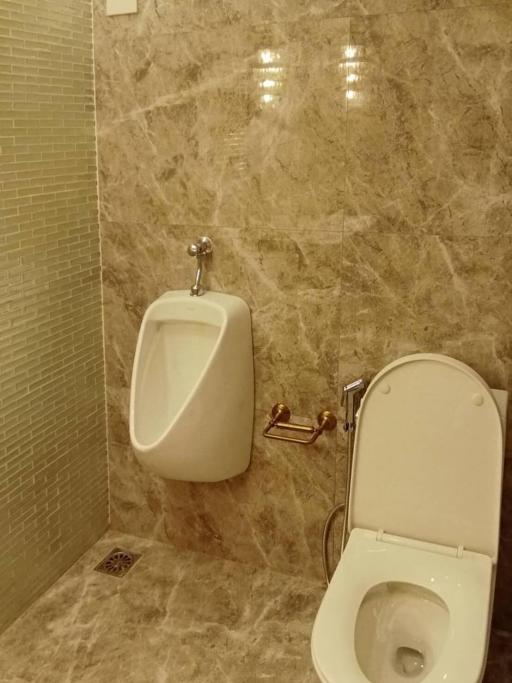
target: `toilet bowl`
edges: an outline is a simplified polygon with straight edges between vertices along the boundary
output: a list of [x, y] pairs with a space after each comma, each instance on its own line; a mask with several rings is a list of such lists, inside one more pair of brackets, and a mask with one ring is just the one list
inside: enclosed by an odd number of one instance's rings
[[238, 475], [249, 466], [251, 448], [254, 406], [254, 379], [251, 322], [248, 305], [237, 297], [209, 291], [200, 297], [191, 297], [188, 291], [167, 292], [150, 305], [144, 316], [139, 334], [133, 368], [130, 398], [130, 439], [136, 456], [143, 467], [164, 478], [202, 482], [218, 481]]
[[318, 611], [313, 629], [311, 646], [314, 666], [322, 683], [401, 683], [409, 681], [428, 683], [481, 683], [484, 674], [493, 597], [499, 535], [499, 522], [507, 393], [490, 389], [479, 375], [463, 363], [439, 354], [414, 354], [390, 364], [373, 379], [362, 402], [356, 432], [348, 518], [349, 540]]

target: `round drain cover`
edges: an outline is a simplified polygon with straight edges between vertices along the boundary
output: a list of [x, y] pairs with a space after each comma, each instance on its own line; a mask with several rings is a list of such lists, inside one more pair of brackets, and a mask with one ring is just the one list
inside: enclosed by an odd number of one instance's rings
[[108, 574], [112, 576], [120, 577], [124, 576], [140, 557], [139, 554], [132, 553], [121, 548], [114, 548], [102, 561], [95, 569], [100, 572]]
[[131, 567], [133, 560], [131, 556], [127, 553], [122, 551], [118, 551], [113, 553], [105, 562], [105, 568], [109, 571], [114, 573], [118, 573], [123, 571]]

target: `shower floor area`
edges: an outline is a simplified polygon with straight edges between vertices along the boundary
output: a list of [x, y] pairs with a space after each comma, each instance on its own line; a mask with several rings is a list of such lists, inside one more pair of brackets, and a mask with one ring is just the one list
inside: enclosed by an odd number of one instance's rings
[[[310, 632], [323, 592], [321, 583], [190, 552], [179, 552], [167, 545], [109, 531], [11, 626], [0, 637], [0, 680], [4, 683], [128, 683], [210, 683], [268, 681], [298, 683], [318, 683], [310, 659]], [[122, 579], [94, 571], [95, 566], [116, 546], [143, 555]]]

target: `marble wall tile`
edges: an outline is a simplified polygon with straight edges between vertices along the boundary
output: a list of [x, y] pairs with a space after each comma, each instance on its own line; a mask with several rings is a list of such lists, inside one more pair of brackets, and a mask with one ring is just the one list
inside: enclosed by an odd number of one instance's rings
[[500, 6], [460, 10], [388, 15], [353, 20], [351, 26], [351, 44], [356, 52], [358, 81], [354, 86], [356, 95], [349, 102], [349, 115], [346, 228], [350, 230], [379, 229], [384, 232], [423, 233], [450, 235], [481, 235], [510, 233], [512, 224], [512, 53], [510, 49], [512, 30], [512, 7]]
[[257, 227], [342, 229], [344, 200], [346, 91], [344, 51], [348, 42], [348, 20], [342, 19], [318, 24], [270, 25], [236, 28], [229, 25], [215, 30], [162, 35], [152, 38], [132, 36], [113, 47], [97, 41], [96, 62], [101, 210], [103, 219], [115, 221]]
[[307, 450], [300, 446], [264, 439], [261, 433], [267, 415], [261, 411], [256, 411], [252, 460], [249, 470], [236, 478], [215, 484], [198, 484], [165, 480], [146, 472], [137, 462], [129, 446], [112, 444], [110, 450], [110, 480], [112, 524], [114, 528], [173, 544], [176, 548], [205, 552], [217, 557], [236, 560], [258, 566], [265, 566], [292, 574], [321, 578], [321, 545], [322, 523], [332, 503], [334, 492], [334, 461], [336, 445], [336, 435], [328, 435]]
[[[512, 391], [512, 317], [508, 314], [512, 293], [512, 277], [510, 273], [512, 254], [512, 236], [456, 239], [434, 235], [410, 236], [395, 234], [364, 233], [344, 236], [342, 287], [345, 304], [342, 308], [339, 377], [372, 376], [393, 359], [419, 351], [446, 353], [470, 365], [494, 388]], [[512, 414], [508, 413], [508, 444], [512, 443]]]
[[[287, 400], [296, 415], [316, 415], [320, 408], [335, 409], [337, 400], [337, 357], [338, 349], [341, 236], [337, 233], [274, 232], [266, 230], [215, 229], [208, 231], [214, 243], [214, 255], [207, 267], [205, 282], [212, 289], [241, 296], [249, 305], [252, 313], [256, 384], [256, 406], [267, 411], [277, 400]], [[195, 264], [186, 254], [186, 247], [202, 230], [197, 227], [104, 223], [102, 227], [105, 323], [107, 369], [110, 404], [125, 405], [122, 414], [126, 415], [130, 377], [137, 335], [144, 311], [154, 299], [167, 290], [188, 288], [192, 283]], [[116, 428], [115, 442], [125, 443], [127, 436], [121, 439]], [[115, 412], [114, 425], [122, 418]]]
[[366, 233], [344, 236], [341, 296], [346, 304], [342, 307], [341, 330], [340, 376], [372, 376], [387, 363], [400, 356], [419, 351], [446, 353], [469, 364], [495, 388], [512, 390], [512, 318], [507, 315], [512, 295], [512, 279], [509, 272], [512, 255], [512, 236], [451, 239], [436, 235], [410, 235]]
[[501, 0], [263, 0], [252, 4], [250, 16], [253, 22], [262, 21], [281, 21], [314, 20], [319, 18], [352, 17], [383, 14], [391, 14], [427, 10], [441, 10], [479, 6], [489, 6], [499, 4], [506, 4]]
[[162, 33], [177, 32], [190, 32], [227, 26], [239, 27], [267, 22], [291, 22], [327, 18], [346, 17], [409, 12], [425, 10], [437, 10], [506, 4], [503, 0], [260, 0], [256, 3], [249, 0], [175, 0], [138, 0], [139, 14], [112, 18], [105, 15], [105, 0], [93, 0], [95, 29], [99, 42], [106, 44], [119, 43], [136, 35], [149, 38]]
[[[368, 7], [362, 2], [351, 0], [262, 0], [255, 2], [248, 0], [170, 0], [139, 0], [139, 14], [120, 17], [113, 19], [105, 16], [105, 0], [93, 0], [95, 12], [95, 28], [100, 41], [107, 43], [113, 39], [117, 43], [132, 35], [152, 37], [161, 33], [178, 32], [190, 32], [207, 29], [216, 29], [220, 26], [233, 26], [239, 28], [245, 25], [253, 26], [264, 22], [292, 22], [308, 19], [316, 19], [338, 15], [346, 18], [352, 14], [368, 13]], [[389, 0], [375, 0], [382, 4], [381, 11]], [[408, 0], [417, 3], [422, 0]], [[444, 0], [454, 2], [463, 0]]]
[[[342, 309], [339, 377], [351, 379], [361, 376], [370, 379], [389, 362], [406, 354], [418, 352], [434, 352], [445, 353], [470, 365], [494, 388], [505, 389], [512, 393], [512, 317], [509, 313], [512, 299], [512, 279], [510, 271], [512, 260], [512, 236], [453, 239], [435, 235], [412, 235], [365, 233], [344, 236], [342, 279], [344, 305]], [[509, 457], [504, 478], [501, 546], [494, 620], [503, 628], [511, 628], [510, 591], [512, 568], [510, 564], [512, 480]], [[509, 410], [508, 444], [512, 443], [512, 423]]]
[[498, 4], [506, 4], [501, 0], [340, 0], [337, 4], [334, 14], [342, 16], [352, 16], [402, 13], [407, 12], [441, 10], [483, 6], [487, 7]]
[[109, 17], [105, 13], [106, 0], [93, 0], [94, 16], [94, 28], [98, 43], [107, 44], [117, 44], [133, 38], [133, 36], [151, 38], [161, 33], [178, 32], [192, 32], [222, 25], [239, 25], [250, 20], [250, 1], [244, 0], [138, 0], [138, 14]]
[[504, 5], [503, 0], [260, 0], [260, 2], [252, 3], [249, 14], [245, 9], [245, 3], [239, 1], [238, 6], [242, 11], [239, 16], [244, 19], [248, 16], [253, 23], [269, 21], [275, 22], [298, 21], [308, 20], [313, 21], [326, 18], [353, 17], [382, 14], [391, 14], [427, 10], [436, 10], [471, 7], [476, 6], [487, 6], [500, 3]]
[[[343, 245], [341, 328], [339, 382], [362, 375], [369, 379], [388, 363], [401, 356], [420, 351], [445, 353], [469, 364], [494, 388], [512, 390], [512, 318], [509, 314], [512, 297], [512, 278], [509, 270], [512, 259], [512, 236], [452, 239], [436, 235], [410, 235], [369, 233], [345, 235]], [[508, 445], [512, 444], [512, 414], [508, 413]]]
[[215, 229], [209, 232], [216, 250], [207, 270], [207, 284], [213, 289], [242, 296], [252, 309], [257, 410], [252, 465], [247, 473], [231, 481], [216, 485], [198, 485], [169, 482], [153, 477], [140, 468], [129, 449], [128, 416], [130, 378], [137, 335], [145, 308], [167, 289], [186, 289], [192, 282], [194, 264], [184, 251], [201, 230], [195, 227], [102, 223], [106, 352], [112, 523], [115, 528], [171, 542], [179, 548], [192, 549], [294, 573], [321, 577], [321, 526], [334, 497], [334, 466], [336, 435], [324, 436], [313, 449], [265, 440], [260, 434], [271, 406], [279, 400], [287, 401], [295, 416], [309, 423], [323, 407], [337, 411], [337, 372], [341, 238], [339, 233], [274, 232], [266, 230]]
[[[509, 158], [512, 147], [511, 51], [512, 12], [507, 4], [476, 0], [297, 0], [197, 2], [141, 0], [140, 15], [112, 20], [99, 16], [96, 22], [96, 61], [112, 506], [113, 526], [172, 544], [283, 571], [320, 577], [320, 529], [332, 502], [344, 499], [346, 440], [341, 430], [321, 440], [313, 451], [263, 440], [260, 434], [266, 412], [277, 399], [286, 400], [296, 416], [313, 417], [320, 407], [330, 407], [341, 417], [338, 386], [358, 376], [369, 378], [389, 361], [415, 351], [441, 351], [469, 363], [493, 386], [511, 389], [512, 341], [510, 306], [512, 291], [512, 175]], [[207, 277], [209, 287], [242, 296], [251, 306], [254, 329], [257, 415], [253, 459], [250, 471], [231, 481], [207, 486], [160, 480], [141, 470], [129, 448], [127, 425], [129, 383], [136, 338], [144, 310], [162, 291], [189, 287], [194, 264], [183, 253], [188, 242], [207, 232], [217, 246]], [[512, 625], [506, 606], [511, 568], [501, 559], [497, 596], [496, 623]], [[508, 509], [512, 488], [505, 476], [502, 559], [508, 555]], [[275, 91], [259, 85], [266, 80], [283, 81]], [[342, 516], [334, 527], [338, 552]], [[265, 104], [262, 95], [276, 96]]]

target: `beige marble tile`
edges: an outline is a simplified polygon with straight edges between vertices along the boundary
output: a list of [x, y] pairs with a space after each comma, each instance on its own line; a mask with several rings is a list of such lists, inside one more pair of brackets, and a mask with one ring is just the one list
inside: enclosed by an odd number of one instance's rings
[[[512, 236], [451, 239], [437, 236], [364, 233], [344, 236], [342, 277], [344, 305], [342, 309], [339, 385], [363, 375], [368, 381], [387, 363], [403, 355], [421, 351], [446, 353], [469, 364], [493, 387], [512, 390], [512, 320], [509, 314], [512, 289], [510, 266], [512, 259]], [[501, 628], [510, 628], [510, 567], [512, 481], [509, 456], [505, 470], [503, 490], [501, 545], [493, 622]], [[337, 452], [336, 501], [344, 501], [347, 441], [345, 436]], [[340, 556], [341, 516], [334, 529], [335, 557]], [[501, 669], [494, 659], [488, 673], [488, 680], [501, 680]], [[509, 425], [508, 442], [512, 443], [512, 430]]]
[[[252, 4], [250, 17], [253, 22], [262, 21], [287, 21], [308, 20], [313, 21], [323, 18], [346, 17], [353, 17], [383, 14], [392, 14], [417, 11], [438, 10], [507, 4], [500, 0], [263, 0]], [[242, 16], [246, 16], [246, 12]]]
[[[425, 235], [393, 235], [366, 233], [344, 236], [342, 277], [344, 305], [341, 318], [340, 383], [361, 376], [369, 379], [389, 362], [411, 352], [436, 352], [445, 353], [470, 365], [493, 387], [512, 391], [512, 318], [509, 314], [512, 291], [510, 268], [512, 261], [512, 236], [454, 239]], [[511, 478], [508, 466], [504, 482], [502, 548], [495, 615], [501, 626], [510, 622], [508, 604], [510, 569], [508, 557], [510, 545], [510, 502], [512, 498]], [[338, 481], [343, 475], [342, 450], [338, 456]], [[512, 424], [509, 411], [508, 444], [512, 443]]]
[[139, 14], [113, 17], [105, 17], [105, 0], [93, 0], [96, 39], [107, 46], [119, 44], [135, 35], [150, 38], [164, 33], [179, 32], [190, 33], [197, 30], [217, 29], [221, 26], [233, 26], [239, 28], [247, 25], [254, 26], [261, 23], [276, 22], [317, 21], [324, 18], [330, 18], [410, 12], [424, 10], [437, 10], [506, 4], [503, 0], [261, 0], [254, 2], [247, 0], [178, 0], [171, 2], [165, 0], [138, 0]]
[[[167, 0], [139, 0], [139, 14], [112, 18], [106, 17], [104, 0], [94, 0], [95, 18], [95, 29], [98, 41], [107, 45], [113, 41], [116, 45], [134, 35], [148, 38], [167, 33], [189, 33], [200, 30], [217, 30], [221, 27], [232, 26], [237, 28], [252, 27], [262, 23], [277, 22], [294, 22], [304, 20], [314, 20], [338, 15], [344, 17], [352, 14], [369, 13], [372, 2], [378, 4], [379, 12], [389, 8], [388, 4], [398, 0], [371, 0], [367, 3], [355, 0], [261, 0], [254, 2], [247, 0], [178, 0], [171, 2]], [[401, 0], [402, 3], [413, 3], [417, 6], [421, 0]], [[461, 2], [464, 0], [443, 0], [447, 2]]]
[[214, 256], [207, 268], [206, 282], [213, 289], [241, 296], [251, 307], [253, 323], [257, 410], [252, 466], [245, 475], [219, 485], [196, 485], [160, 480], [141, 470], [129, 449], [128, 416], [130, 379], [136, 341], [142, 315], [147, 306], [164, 291], [189, 287], [195, 263], [185, 253], [187, 244], [201, 231], [194, 228], [102, 223], [106, 350], [112, 511], [114, 527], [171, 542], [180, 548], [202, 550], [216, 555], [312, 576], [321, 576], [320, 541], [322, 523], [334, 499], [335, 435], [323, 436], [313, 449], [261, 439], [267, 411], [279, 400], [287, 401], [296, 420], [311, 423], [322, 408], [337, 411], [337, 372], [341, 246], [340, 233], [308, 233], [258, 230], [215, 229], [209, 233], [214, 243]]
[[[323, 591], [319, 583], [227, 561], [217, 560], [200, 553], [180, 553], [166, 545], [110, 532], [100, 541], [11, 627], [0, 637], [0, 667], [3, 683], [101, 683], [109, 681], [180, 683], [254, 683], [261, 680], [313, 683], [317, 680], [310, 659], [309, 641], [311, 628]], [[143, 555], [125, 578], [119, 579], [94, 572], [93, 568], [113, 546], [120, 546]]]
[[510, 161], [512, 150], [512, 59], [509, 47], [512, 28], [512, 7], [502, 6], [427, 13], [385, 15], [352, 20], [351, 41], [357, 64], [354, 68], [359, 80], [354, 86], [354, 97], [349, 102], [346, 229], [351, 230], [379, 230], [386, 232], [474, 235], [501, 234], [512, 230], [512, 167]]
[[255, 422], [255, 437], [250, 469], [240, 476], [217, 484], [198, 484], [166, 480], [153, 476], [140, 467], [129, 446], [110, 445], [111, 520], [114, 528], [168, 543], [181, 550], [199, 550], [215, 557], [236, 560], [297, 575], [321, 579], [321, 536], [323, 522], [332, 504], [334, 491], [335, 435], [324, 436], [315, 446], [307, 447], [265, 439], [260, 435], [267, 415], [257, 410]]
[[246, 0], [193, 0], [138, 0], [138, 14], [107, 17], [105, 10], [105, 0], [93, 0], [95, 37], [98, 43], [115, 46], [136, 36], [150, 38], [163, 33], [178, 32], [191, 32], [208, 28], [214, 29], [224, 25], [237, 25], [250, 20], [250, 2]]
[[[339, 385], [363, 374], [368, 379], [392, 359], [413, 351], [440, 351], [466, 361], [496, 387], [510, 388], [512, 357], [510, 311], [512, 250], [509, 237], [512, 215], [510, 45], [512, 13], [508, 4], [477, 0], [292, 0], [207, 2], [141, 0], [139, 15], [111, 20], [96, 16], [96, 44], [106, 333], [113, 514], [114, 525], [187, 549], [200, 549], [217, 556], [320, 577], [320, 530], [331, 504], [344, 498], [347, 441], [341, 431], [322, 440], [312, 452], [260, 438], [264, 414], [277, 399], [287, 400], [295, 415], [311, 419], [322, 406], [338, 413]], [[217, 246], [207, 278], [212, 288], [242, 296], [251, 306], [254, 328], [257, 412], [254, 454], [249, 472], [227, 483], [205, 486], [163, 481], [141, 471], [128, 447], [127, 417], [130, 374], [138, 328], [146, 306], [164, 290], [188, 288], [194, 264], [183, 253], [187, 242], [206, 231]], [[500, 563], [500, 625], [510, 619], [506, 607], [509, 564]], [[330, 543], [338, 553], [342, 515]], [[343, 265], [340, 258], [342, 223], [345, 228]], [[280, 80], [275, 90], [261, 83]], [[504, 504], [512, 495], [507, 483]]]
[[512, 291], [510, 268], [512, 256], [512, 236], [456, 239], [423, 235], [394, 235], [367, 233], [344, 236], [342, 286], [345, 305], [342, 309], [341, 329], [340, 377], [362, 375], [369, 378], [391, 360], [416, 351], [445, 353], [470, 364], [493, 388], [512, 389], [512, 320], [508, 314]]
[[[167, 545], [110, 531], [15, 622], [0, 638], [0, 668], [4, 683], [99, 683], [122, 680], [131, 683], [152, 681], [190, 683], [255, 683], [259, 681], [314, 683], [317, 679], [310, 658], [310, 632], [324, 589], [318, 582], [226, 561], [217, 560], [200, 553], [178, 552]], [[511, 670], [510, 635], [496, 631], [492, 635], [484, 683], [509, 683]], [[114, 545], [143, 554], [137, 563], [122, 580], [94, 572], [93, 568]]]
[[438, 10], [479, 6], [487, 6], [500, 3], [504, 5], [503, 0], [263, 0], [252, 4], [250, 17], [253, 22], [264, 21], [291, 21], [306, 20], [313, 21], [324, 18], [353, 17], [382, 14], [391, 14], [427, 10]]
[[348, 42], [348, 19], [331, 21], [235, 27], [228, 25], [216, 30], [137, 37], [119, 43], [113, 51], [99, 42], [96, 57], [101, 213], [109, 221], [268, 227], [342, 230], [344, 201], [346, 95], [343, 54]]
[[342, 0], [338, 0], [336, 7], [333, 12], [334, 15], [347, 16], [354, 16], [384, 14], [390, 14], [419, 11], [445, 10], [449, 9], [477, 7], [483, 6], [488, 7], [494, 5], [500, 4], [504, 5], [503, 0]]
[[[341, 236], [337, 233], [306, 233], [294, 231], [215, 229], [208, 231], [214, 243], [214, 256], [207, 268], [205, 283], [213, 289], [242, 297], [252, 309], [257, 408], [268, 411], [276, 401], [286, 400], [295, 414], [314, 417], [322, 409], [335, 409], [337, 400], [337, 369], [341, 251]], [[192, 282], [195, 264], [186, 254], [186, 247], [203, 229], [191, 227], [104, 223], [102, 228], [107, 378], [110, 405], [118, 404], [110, 426], [119, 424], [119, 414], [126, 415], [129, 385], [137, 335], [144, 311], [154, 299], [167, 290], [188, 288]], [[122, 444], [126, 439], [111, 433], [111, 438]]]

